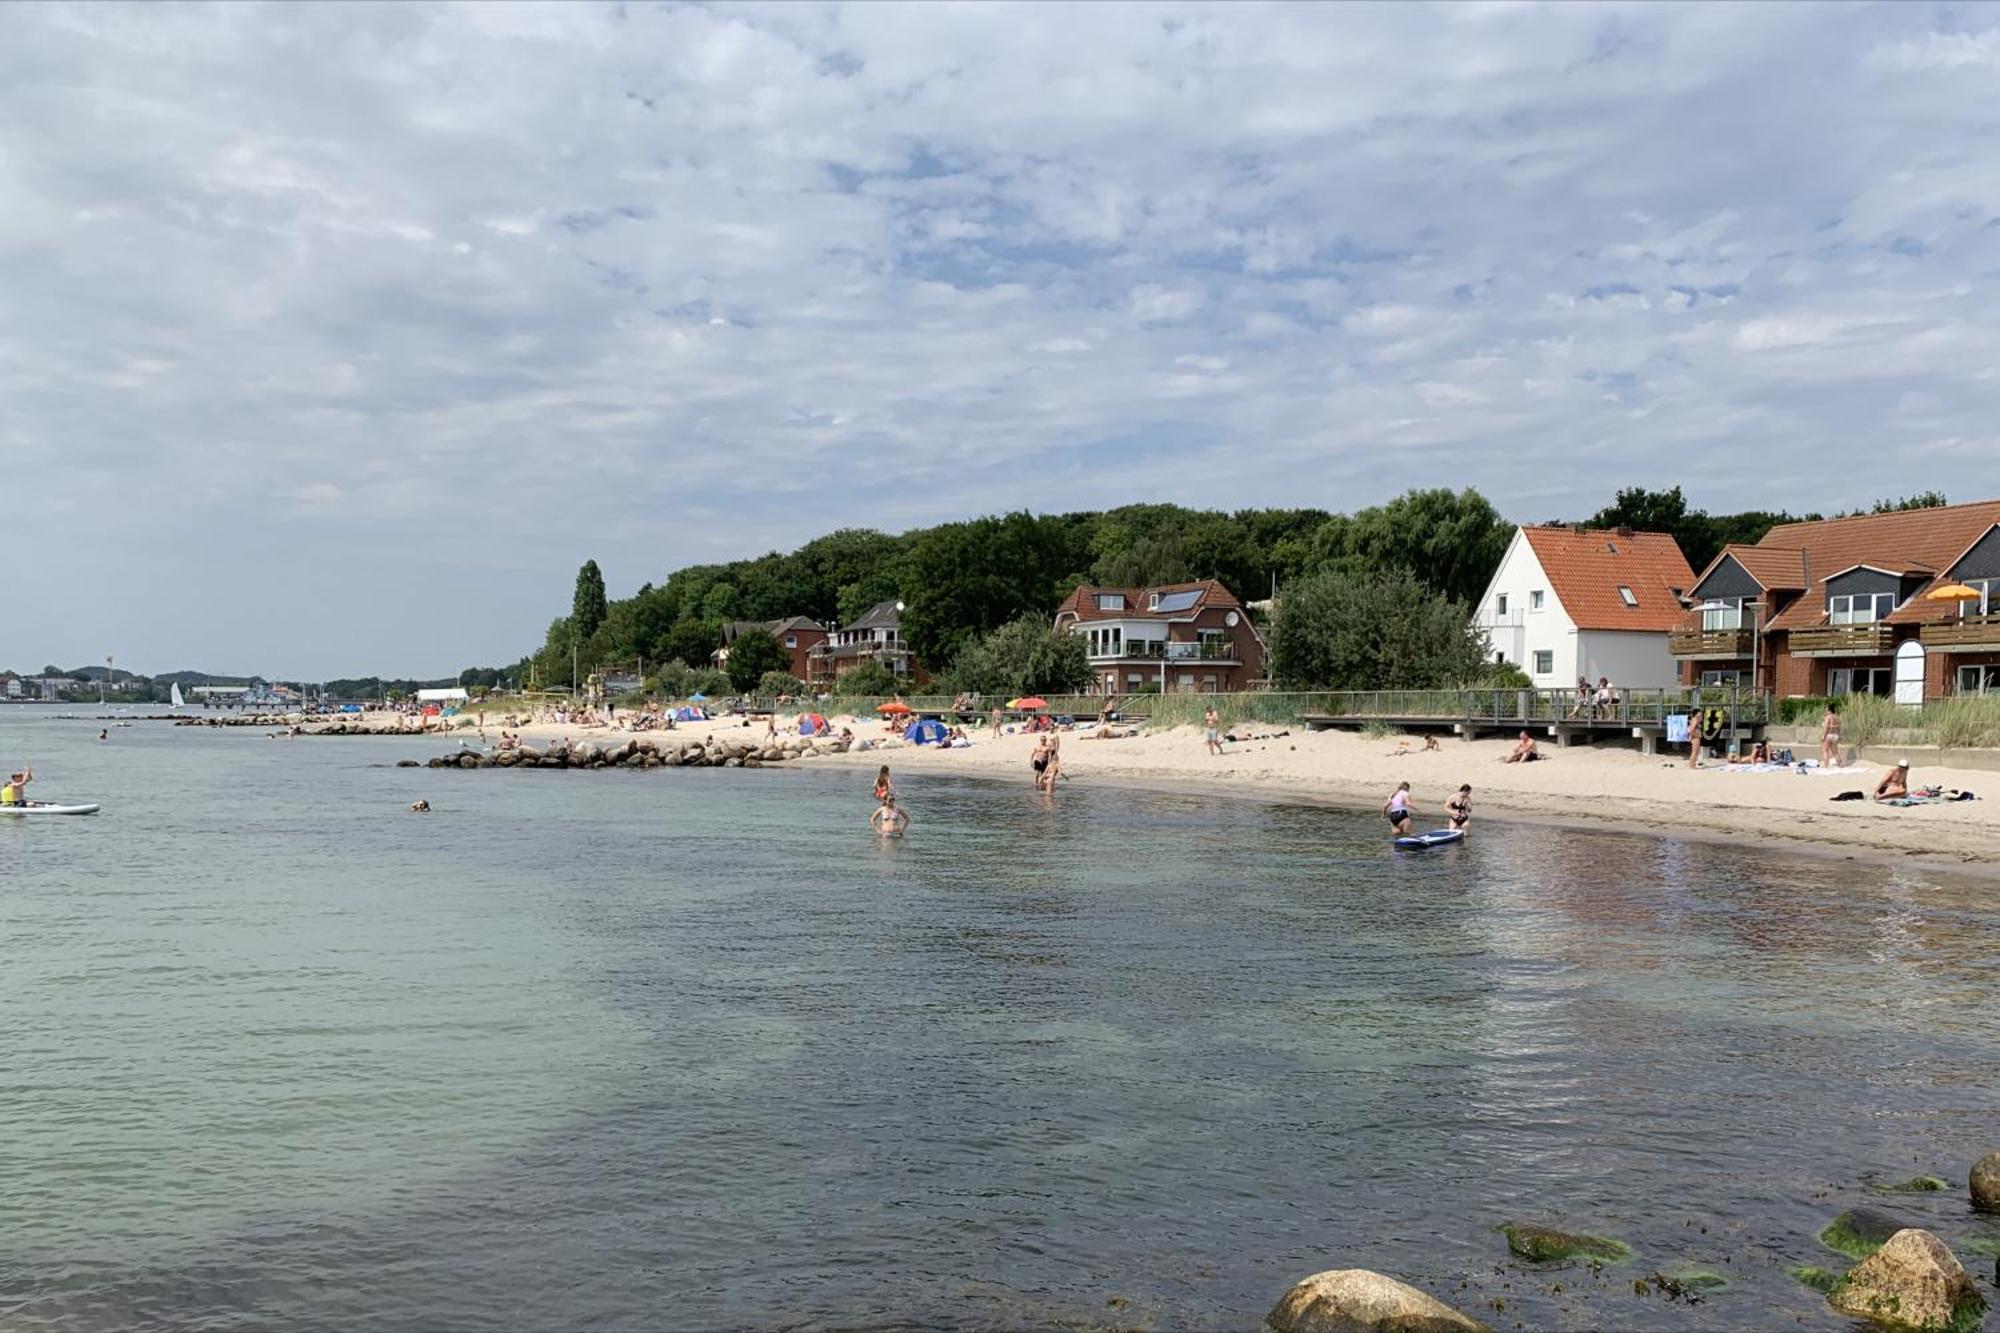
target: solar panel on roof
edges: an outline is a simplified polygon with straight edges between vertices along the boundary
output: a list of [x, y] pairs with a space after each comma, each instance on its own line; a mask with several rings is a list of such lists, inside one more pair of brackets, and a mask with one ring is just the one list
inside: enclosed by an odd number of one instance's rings
[[1169, 613], [1184, 611], [1196, 605], [1201, 597], [1200, 590], [1170, 593], [1161, 595], [1158, 599], [1154, 609], [1160, 612]]

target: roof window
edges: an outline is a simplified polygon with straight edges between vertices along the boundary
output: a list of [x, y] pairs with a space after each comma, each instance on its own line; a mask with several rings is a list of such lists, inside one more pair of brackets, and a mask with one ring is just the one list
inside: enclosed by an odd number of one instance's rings
[[1096, 608], [1101, 611], [1121, 611], [1125, 609], [1125, 596], [1121, 593], [1097, 593], [1096, 598]]
[[1639, 603], [1632, 589], [1625, 585], [1618, 585], [1618, 592], [1624, 604], [1630, 607], [1637, 607]]

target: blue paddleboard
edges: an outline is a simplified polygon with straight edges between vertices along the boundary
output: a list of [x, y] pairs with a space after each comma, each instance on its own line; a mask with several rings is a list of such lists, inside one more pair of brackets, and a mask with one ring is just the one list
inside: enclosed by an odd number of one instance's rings
[[1463, 830], [1439, 829], [1417, 834], [1394, 838], [1394, 845], [1399, 848], [1414, 849], [1418, 850], [1447, 845], [1461, 841], [1465, 836]]

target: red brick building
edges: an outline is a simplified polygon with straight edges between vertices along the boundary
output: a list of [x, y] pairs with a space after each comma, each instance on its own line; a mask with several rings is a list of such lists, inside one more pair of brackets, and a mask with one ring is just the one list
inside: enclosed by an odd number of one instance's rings
[[1244, 690], [1264, 678], [1265, 645], [1241, 602], [1216, 580], [1151, 588], [1079, 587], [1060, 605], [1054, 627], [1086, 637], [1089, 662], [1096, 676], [1093, 693], [1129, 694], [1151, 686], [1164, 693], [1212, 693]]
[[[1669, 639], [1688, 683], [1728, 683], [1773, 690], [1781, 697], [1872, 693], [1911, 704], [1958, 694], [2000, 693], [2000, 500], [1783, 525], [1754, 545], [1727, 546], [1695, 582], [1691, 596], [1696, 605]], [[1978, 594], [1964, 601], [1928, 599], [1928, 592], [1955, 582]]]

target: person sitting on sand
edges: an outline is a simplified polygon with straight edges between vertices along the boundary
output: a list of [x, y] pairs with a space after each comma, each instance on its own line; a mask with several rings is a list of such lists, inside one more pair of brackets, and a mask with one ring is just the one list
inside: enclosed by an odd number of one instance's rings
[[1502, 761], [1508, 763], [1524, 763], [1536, 761], [1541, 758], [1536, 743], [1528, 731], [1523, 730], [1519, 734], [1518, 742], [1513, 749]]
[[1410, 798], [1411, 783], [1405, 781], [1400, 784], [1383, 806], [1383, 812], [1396, 835], [1403, 836], [1409, 832], [1413, 809]]
[[1752, 744], [1748, 757], [1747, 762], [1753, 765], [1767, 765], [1771, 763], [1769, 740], [1759, 739]]
[[891, 794], [870, 816], [870, 825], [878, 835], [885, 838], [902, 836], [910, 821], [908, 814], [897, 806], [895, 799]]
[[1462, 784], [1456, 793], [1446, 801], [1446, 806], [1450, 827], [1455, 830], [1462, 831], [1466, 829], [1471, 813], [1470, 784]]
[[1907, 798], [1909, 791], [1909, 782], [1910, 772], [1908, 759], [1901, 759], [1896, 766], [1887, 772], [1874, 790], [1873, 799], [1877, 801], [1884, 801]]

